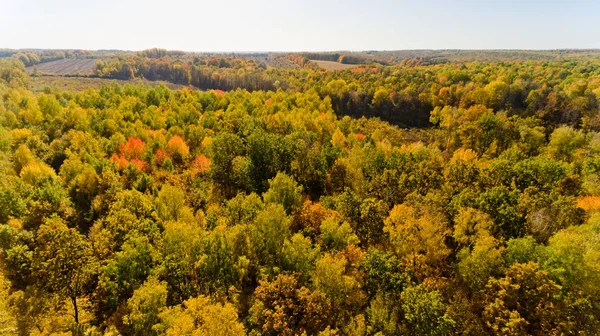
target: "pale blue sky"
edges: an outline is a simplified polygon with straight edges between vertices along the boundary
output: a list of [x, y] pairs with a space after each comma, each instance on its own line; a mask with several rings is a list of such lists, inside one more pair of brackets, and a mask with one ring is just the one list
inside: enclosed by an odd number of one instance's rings
[[229, 0], [223, 1], [151, 0], [0, 0], [0, 48], [62, 48], [138, 50], [155, 47], [191, 51], [295, 51], [340, 50], [451, 49], [545, 49], [568, 48], [600, 48], [600, 1], [584, 0], [559, 1], [555, 0], [509, 0], [505, 1], [477, 0], [448, 1], [438, 0], [407, 1], [401, 0], [350, 0], [342, 1], [320, 0], [287, 1], [283, 0]]

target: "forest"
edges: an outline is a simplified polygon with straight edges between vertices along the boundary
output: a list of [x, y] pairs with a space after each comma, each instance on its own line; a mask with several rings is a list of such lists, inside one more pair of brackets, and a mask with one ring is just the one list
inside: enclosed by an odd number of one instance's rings
[[[0, 65], [0, 335], [406, 335], [600, 335], [600, 58], [596, 52], [386, 52], [366, 54], [296, 53], [271, 55], [195, 54], [154, 49], [136, 53], [110, 52], [109, 56], [40, 51], [8, 52]], [[180, 89], [131, 83], [108, 82], [99, 89], [68, 90], [49, 86], [39, 93], [32, 92], [26, 67], [45, 58], [99, 57], [92, 76], [101, 78], [161, 80], [182, 85]], [[328, 71], [315, 65], [311, 59], [343, 62], [344, 55], [347, 63], [364, 62], [344, 70]]]

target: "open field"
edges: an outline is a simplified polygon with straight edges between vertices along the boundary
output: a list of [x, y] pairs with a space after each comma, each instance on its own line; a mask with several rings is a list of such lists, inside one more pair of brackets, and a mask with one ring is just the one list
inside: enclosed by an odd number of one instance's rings
[[29, 81], [29, 89], [34, 92], [42, 92], [46, 88], [56, 88], [62, 90], [81, 91], [92, 88], [93, 89], [98, 89], [103, 85], [108, 83], [131, 84], [143, 84], [153, 86], [160, 84], [164, 84], [171, 89], [178, 89], [184, 86], [161, 81], [153, 81], [137, 79], [133, 80], [119, 80], [103, 78], [81, 77], [46, 76], [40, 76], [38, 77], [31, 77]]
[[99, 60], [95, 59], [61, 59], [28, 67], [25, 69], [29, 72], [33, 72], [36, 67], [37, 71], [41, 73], [45, 73], [61, 75], [65, 75], [81, 73], [83, 74], [90, 73], [94, 69], [95, 63]]
[[355, 67], [359, 65], [351, 64], [344, 64], [336, 62], [330, 61], [313, 60], [312, 62], [316, 63], [319, 66], [327, 70], [342, 70]]

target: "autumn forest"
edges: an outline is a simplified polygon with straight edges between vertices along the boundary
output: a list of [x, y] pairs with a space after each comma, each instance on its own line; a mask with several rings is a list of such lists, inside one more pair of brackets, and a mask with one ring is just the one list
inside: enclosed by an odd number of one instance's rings
[[[0, 63], [0, 335], [352, 335], [600, 335], [600, 50], [521, 51], [447, 51], [303, 53], [192, 53], [155, 49], [140, 52], [11, 50], [2, 49]], [[63, 67], [80, 60], [75, 72], [47, 73], [55, 61]]]

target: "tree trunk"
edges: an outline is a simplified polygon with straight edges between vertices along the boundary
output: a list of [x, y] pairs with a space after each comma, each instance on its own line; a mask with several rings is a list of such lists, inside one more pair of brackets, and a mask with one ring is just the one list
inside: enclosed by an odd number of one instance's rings
[[78, 309], [76, 298], [77, 297], [71, 297], [72, 302], [74, 310], [74, 316], [76, 324], [79, 324]]

